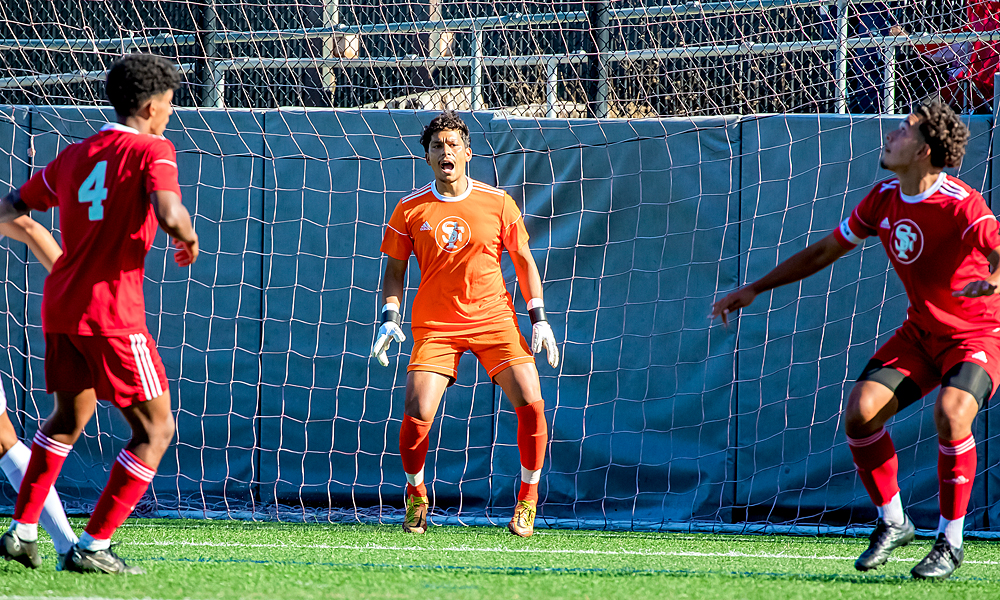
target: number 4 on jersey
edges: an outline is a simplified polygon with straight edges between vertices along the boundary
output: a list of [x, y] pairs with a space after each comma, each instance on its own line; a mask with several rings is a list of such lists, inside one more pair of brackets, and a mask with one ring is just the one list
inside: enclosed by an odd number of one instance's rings
[[101, 161], [96, 164], [94, 168], [82, 184], [78, 192], [78, 202], [91, 204], [88, 214], [91, 221], [103, 220], [104, 211], [102, 202], [107, 199], [108, 191], [105, 185], [105, 177], [107, 161]]

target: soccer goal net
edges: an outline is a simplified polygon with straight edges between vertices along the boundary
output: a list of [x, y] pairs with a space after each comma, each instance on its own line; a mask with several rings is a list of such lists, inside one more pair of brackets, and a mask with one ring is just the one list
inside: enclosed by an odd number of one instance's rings
[[[730, 328], [709, 320], [710, 302], [828, 233], [886, 173], [877, 167], [881, 141], [915, 102], [938, 95], [964, 113], [973, 136], [959, 176], [992, 200], [993, 103], [1000, 7], [981, 0], [764, 0], [717, 2], [469, 2], [356, 0], [13, 3], [0, 7], [0, 181], [17, 187], [66, 147], [113, 119], [100, 83], [110, 63], [125, 52], [149, 51], [174, 59], [185, 78], [167, 136], [177, 147], [183, 196], [201, 238], [202, 256], [190, 270], [176, 267], [162, 233], [146, 261], [147, 322], [166, 363], [178, 432], [139, 514], [322, 520], [399, 520], [405, 482], [397, 445], [411, 341], [391, 349], [388, 369], [369, 359], [385, 260], [378, 247], [396, 201], [432, 178], [418, 141], [423, 126], [442, 109], [458, 109], [472, 131], [471, 177], [507, 190], [522, 209], [545, 287], [546, 309], [565, 358], [556, 370], [538, 361], [551, 439], [541, 484], [540, 522], [566, 527], [757, 529], [770, 526], [837, 530], [876, 517], [851, 462], [841, 421], [846, 392], [873, 351], [903, 320], [907, 300], [880, 247], [869, 242], [826, 271], [761, 297]], [[488, 523], [509, 518], [520, 474], [514, 412], [472, 356], [466, 355], [432, 428], [426, 473], [434, 522]], [[44, 268], [12, 241], [0, 260], [7, 283], [0, 299], [3, 385], [10, 415], [29, 438], [54, 404], [45, 392], [40, 307]], [[936, 437], [931, 411], [916, 406], [892, 421], [904, 501], [919, 526], [937, 525]], [[129, 432], [116, 411], [102, 404], [56, 484], [72, 512], [89, 510]], [[999, 453], [988, 409], [976, 421], [980, 471], [967, 524], [983, 532], [995, 526]], [[511, 265], [504, 259], [505, 277], [527, 331], [527, 319]], [[420, 271], [412, 260], [407, 278], [404, 332]], [[14, 505], [10, 486], [1, 489], [0, 505]], [[58, 232], [57, 215], [34, 215]]]

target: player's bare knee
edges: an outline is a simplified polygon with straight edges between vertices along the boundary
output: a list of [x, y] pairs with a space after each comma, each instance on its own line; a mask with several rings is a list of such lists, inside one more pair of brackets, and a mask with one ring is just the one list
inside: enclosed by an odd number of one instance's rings
[[878, 418], [879, 413], [877, 400], [870, 394], [864, 393], [860, 385], [855, 387], [850, 396], [844, 415], [845, 431], [848, 437], [855, 438], [861, 438], [869, 436], [879, 429], [882, 425]]
[[950, 440], [960, 439], [971, 433], [972, 425], [979, 408], [979, 403], [971, 394], [954, 388], [944, 388], [934, 407], [934, 416], [937, 432], [942, 438]]
[[57, 409], [47, 420], [45, 424], [45, 434], [49, 436], [60, 434], [67, 434], [76, 439], [83, 431], [90, 418], [91, 414], [86, 416], [74, 411], [60, 411]]
[[872, 419], [864, 417], [860, 412], [849, 413], [845, 412], [845, 432], [848, 437], [858, 439], [870, 436], [879, 429], [879, 425], [873, 423]]
[[152, 423], [149, 432], [150, 444], [159, 449], [165, 452], [173, 440], [175, 433], [175, 423], [171, 414], [167, 413], [165, 416], [157, 419]]

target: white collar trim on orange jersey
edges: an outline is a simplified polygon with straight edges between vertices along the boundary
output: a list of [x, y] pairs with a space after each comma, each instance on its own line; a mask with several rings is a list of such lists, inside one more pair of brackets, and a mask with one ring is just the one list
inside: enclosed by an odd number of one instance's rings
[[900, 197], [902, 201], [909, 204], [913, 204], [921, 202], [925, 200], [938, 191], [947, 179], [947, 174], [942, 171], [933, 185], [920, 194], [911, 196], [905, 194], [904, 195], [900, 189]]
[[461, 194], [457, 196], [444, 196], [439, 193], [436, 186], [436, 180], [432, 182], [431, 189], [435, 197], [439, 200], [445, 202], [458, 202], [463, 200], [470, 195], [475, 183], [471, 177], [467, 177], [467, 189]]
[[121, 132], [139, 134], [140, 132], [135, 129], [122, 124], [109, 122], [101, 127], [100, 131], [117, 131]]

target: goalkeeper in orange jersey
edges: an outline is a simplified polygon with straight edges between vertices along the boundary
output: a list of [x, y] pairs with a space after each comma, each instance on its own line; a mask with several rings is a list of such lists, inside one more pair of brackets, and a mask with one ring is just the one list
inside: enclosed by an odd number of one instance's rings
[[[521, 212], [507, 193], [467, 177], [466, 166], [472, 157], [468, 128], [458, 115], [448, 110], [432, 120], [420, 136], [426, 159], [436, 179], [400, 200], [391, 216], [380, 248], [388, 257], [382, 284], [384, 303], [378, 333], [370, 354], [387, 367], [386, 351], [391, 341], [404, 342], [400, 312], [407, 261], [412, 251], [416, 255], [422, 277], [412, 308], [411, 329], [415, 341], [408, 369], [404, 413], [400, 436], [400, 451], [407, 480], [405, 532], [425, 533], [429, 502], [423, 475], [429, 431], [445, 389], [455, 381], [460, 356], [470, 349], [514, 405], [518, 421], [517, 441], [522, 469], [518, 502], [508, 528], [515, 536], [532, 536], [538, 495], [537, 490], [548, 436], [540, 385], [532, 354], [545, 348], [549, 365], [555, 368], [559, 360], [558, 346], [545, 316], [541, 279], [531, 253]], [[511, 259], [533, 324], [530, 348], [518, 328], [512, 299], [506, 290], [499, 262], [504, 247]]]

